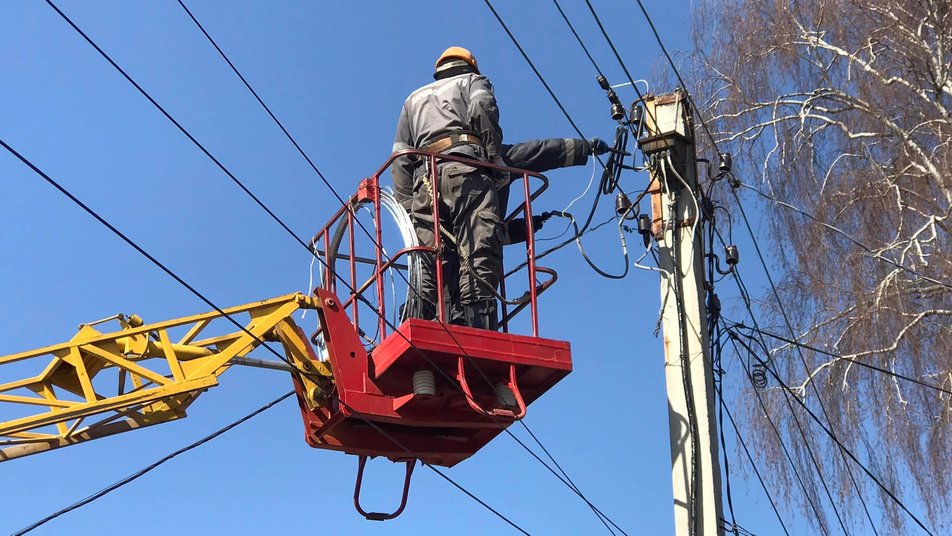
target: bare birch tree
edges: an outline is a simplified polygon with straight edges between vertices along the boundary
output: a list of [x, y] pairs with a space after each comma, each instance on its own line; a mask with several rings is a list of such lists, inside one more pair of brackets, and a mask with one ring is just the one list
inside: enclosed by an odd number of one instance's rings
[[[823, 419], [821, 400], [837, 435], [904, 503], [917, 506], [931, 530], [948, 534], [952, 529], [952, 407], [949, 395], [851, 363], [858, 361], [952, 390], [952, 221], [952, 0], [701, 0], [696, 7], [694, 64], [699, 108], [709, 122], [720, 149], [734, 152], [738, 177], [764, 194], [742, 187], [737, 191], [747, 203], [759, 200], [770, 223], [770, 245], [783, 305], [800, 342], [849, 359], [803, 350], [806, 368], [796, 348], [768, 338], [773, 369]], [[769, 468], [771, 486], [808, 514], [819, 532], [840, 533], [841, 527], [822, 487], [826, 483], [850, 533], [871, 533], [861, 495], [880, 534], [904, 533], [916, 525], [854, 464], [847, 462], [827, 436], [803, 411], [791, 412], [782, 390], [774, 383], [760, 392], [805, 485], [801, 487], [752, 390], [742, 396], [761, 462]], [[788, 335], [781, 313], [775, 306], [767, 322], [773, 332]], [[757, 264], [748, 261], [742, 268], [752, 273]], [[727, 194], [720, 202], [732, 210]], [[819, 471], [808, 447], [817, 454]], [[816, 217], [813, 221], [792, 207]]]

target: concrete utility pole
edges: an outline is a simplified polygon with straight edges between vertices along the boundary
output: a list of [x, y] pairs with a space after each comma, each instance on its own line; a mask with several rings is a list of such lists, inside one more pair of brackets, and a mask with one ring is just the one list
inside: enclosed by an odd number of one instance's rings
[[704, 302], [702, 245], [693, 125], [687, 93], [680, 91], [646, 99], [645, 123], [647, 136], [639, 142], [651, 166], [652, 233], [658, 244], [660, 266], [664, 271], [661, 282], [665, 367], [669, 414], [675, 523], [677, 536], [724, 535], [721, 484], [716, 422], [713, 407], [714, 393], [712, 367]]

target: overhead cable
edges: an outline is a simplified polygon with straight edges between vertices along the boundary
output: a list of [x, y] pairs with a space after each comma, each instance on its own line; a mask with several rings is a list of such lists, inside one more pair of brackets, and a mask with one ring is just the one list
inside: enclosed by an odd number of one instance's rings
[[952, 395], [952, 391], [896, 372], [878, 367], [846, 356], [825, 350], [757, 328], [748, 326], [738, 323], [731, 326], [740, 329], [748, 329], [771, 338], [776, 339], [791, 345], [795, 346], [840, 360], [844, 361], [900, 379], [946, 394]]
[[560, 5], [558, 0], [553, 0], [553, 3], [568, 26], [573, 35], [590, 61], [598, 74], [604, 78], [604, 74], [584, 43]]
[[[594, 8], [589, 0], [585, 0], [588, 7], [604, 37], [609, 45], [616, 58], [637, 96], [639, 101], [646, 102], [645, 98], [639, 90], [632, 75], [630, 73], [626, 65], [602, 23]], [[652, 112], [646, 108], [646, 111], [653, 124], [658, 125]]]
[[239, 419], [194, 442], [171, 453], [157, 460], [149, 465], [78, 501], [45, 517], [14, 533], [13, 536], [21, 536], [39, 527], [56, 518], [86, 505], [128, 484], [178, 456], [213, 440], [225, 433], [262, 413], [293, 395], [294, 390], [279, 397]]
[[[326, 186], [342, 205], [346, 203], [317, 167], [301, 146], [246, 79], [227, 55], [182, 0], [178, 0], [179, 4], [219, 54], [267, 113]], [[472, 359], [443, 321], [437, 320], [443, 329], [451, 338], [470, 363], [474, 366], [479, 374], [491, 385], [491, 381], [477, 364]], [[504, 431], [552, 473], [559, 476], [505, 427]], [[359, 220], [354, 220], [376, 247], [380, 249], [389, 261], [390, 259], [382, 247]], [[577, 488], [573, 486], [568, 487], [595, 510], [600, 519], [604, 514], [597, 510]], [[418, 286], [412, 284], [403, 273], [398, 271], [400, 275], [408, 285], [408, 290], [416, 293], [420, 298]], [[407, 343], [413, 346], [407, 338], [395, 328], [392, 323], [384, 319], [385, 323], [395, 332], [405, 339]], [[334, 274], [354, 294], [354, 289], [335, 273]], [[451, 385], [463, 392], [452, 378], [447, 377]], [[432, 366], [432, 361], [424, 354], [420, 352]], [[434, 367], [445, 376], [445, 372], [439, 367]], [[309, 248], [314, 257], [319, 257]], [[371, 308], [375, 313], [377, 309]]]
[[[1, 139], [0, 145], [7, 150], [37, 174], [128, 244], [164, 271], [183, 286], [212, 307], [230, 321], [236, 324], [238, 323], [219, 308], [154, 257], [133, 241], [44, 172]], [[528, 534], [504, 516], [461, 486], [451, 480], [430, 464], [423, 463], [434, 471], [498, 516], [524, 533]], [[286, 363], [290, 364], [289, 360], [248, 331], [244, 327], [239, 326], [248, 333], [264, 348]], [[384, 436], [389, 436], [386, 432], [375, 426], [373, 422], [355, 413], [356, 416], [372, 427], [382, 432]], [[412, 452], [391, 437], [391, 441], [407, 453]], [[303, 370], [298, 372], [306, 374]], [[247, 419], [240, 421], [245, 423]]]
[[740, 186], [744, 187], [753, 191], [768, 201], [796, 212], [814, 222], [842, 236], [871, 255], [875, 259], [879, 260], [926, 281], [939, 285], [948, 289], [952, 289], [952, 284], [925, 275], [877, 252], [845, 231], [831, 224], [826, 222], [807, 212], [793, 205], [780, 200], [773, 196], [767, 194], [755, 187], [739, 181]]
[[[776, 505], [767, 487], [740, 431], [729, 409], [725, 405], [724, 409], [739, 441], [744, 451], [759, 482], [767, 497], [773, 511], [779, 522], [784, 533], [789, 536], [789, 533]], [[723, 396], [720, 385], [715, 384], [715, 386], [722, 401], [723, 401]]]
[[[731, 193], [740, 212], [759, 261], [769, 284], [771, 291], [788, 333], [792, 338], [796, 336], [794, 328], [766, 262], [744, 207], [737, 194], [736, 189], [731, 188]], [[878, 533], [861, 490], [852, 472], [850, 465], [846, 463], [845, 454], [841, 453], [842, 459], [855, 492], [862, 505], [868, 521], [874, 532]], [[833, 422], [817, 387], [814, 383], [810, 384], [826, 422], [831, 426]], [[805, 357], [801, 349], [797, 346], [796, 351], [805, 374], [810, 375], [810, 370]]]
[[[50, 0], [45, 1], [115, 68], [144, 96], [158, 109], [191, 141], [219, 167], [223, 172], [264, 210], [277, 223], [300, 244], [308, 250], [310, 254], [317, 256], [306, 243], [299, 237], [269, 208], [256, 196], [175, 119], [153, 98], [137, 83], [83, 31]], [[472, 361], [472, 357], [467, 354], [460, 344], [442, 322], [439, 322], [451, 337], [461, 349], [468, 360]], [[406, 340], [406, 337], [393, 326], [385, 317], [383, 321], [396, 333]], [[358, 299], [366, 303], [379, 317], [379, 312], [370, 304], [366, 302], [366, 298], [355, 293]], [[334, 275], [341, 281], [354, 293], [354, 289], [335, 273]], [[479, 367], [474, 366], [487, 382], [490, 380]], [[429, 361], [428, 357], [407, 340], [409, 345], [418, 351], [423, 357]], [[327, 185], [339, 200], [342, 199], [331, 186], [325, 181]], [[460, 387], [451, 380], [451, 385], [462, 391]], [[369, 233], [358, 220], [360, 226], [369, 237]], [[286, 362], [288, 361], [282, 356], [276, 354], [280, 358]], [[503, 430], [511, 436], [511, 431]], [[317, 259], [324, 265], [323, 259]], [[535, 455], [536, 460], [542, 460]], [[320, 174], [315, 165], [315, 170]], [[276, 119], [272, 113], [272, 118]], [[438, 368], [444, 374], [443, 370]], [[402, 273], [400, 275], [405, 278]]]
[[[785, 392], [785, 398], [792, 399], [805, 410], [810, 417], [830, 438], [845, 455], [863, 470], [863, 471], [891, 500], [911, 517], [915, 523], [927, 533], [931, 535], [933, 534], [915, 514], [874, 474], [842, 443], [833, 431], [824, 424], [821, 420], [806, 404], [779, 376], [771, 367], [766, 367], [767, 371]], [[733, 339], [746, 348], [752, 357], [762, 364], [766, 365], [762, 358], [741, 338], [739, 333], [731, 328], [727, 328]]]

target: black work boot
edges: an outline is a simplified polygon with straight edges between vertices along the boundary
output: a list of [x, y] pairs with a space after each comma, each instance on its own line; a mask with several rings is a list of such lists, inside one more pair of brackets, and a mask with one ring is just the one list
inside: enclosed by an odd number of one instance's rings
[[485, 299], [468, 304], [463, 304], [463, 309], [466, 325], [479, 329], [485, 329], [494, 331], [498, 329], [497, 309], [496, 300], [492, 298]]

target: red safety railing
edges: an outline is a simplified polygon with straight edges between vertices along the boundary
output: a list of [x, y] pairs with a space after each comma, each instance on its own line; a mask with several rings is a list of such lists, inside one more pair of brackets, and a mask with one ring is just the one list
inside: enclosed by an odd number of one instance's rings
[[[548, 180], [542, 174], [457, 156], [431, 153], [415, 150], [407, 150], [392, 154], [374, 174], [361, 182], [358, 189], [311, 240], [311, 248], [324, 257], [326, 267], [321, 286], [341, 296], [344, 308], [350, 308], [353, 325], [360, 331], [360, 304], [375, 309], [377, 326], [381, 340], [387, 336], [385, 276], [389, 270], [406, 270], [407, 266], [397, 262], [416, 252], [433, 253], [437, 259], [435, 270], [439, 321], [446, 322], [443, 281], [444, 277], [441, 256], [443, 239], [439, 227], [439, 173], [429, 173], [432, 184], [432, 195], [434, 246], [405, 247], [387, 256], [383, 249], [384, 239], [381, 218], [380, 177], [399, 157], [414, 157], [423, 161], [428, 170], [436, 170], [438, 165], [444, 162], [457, 162], [491, 171], [508, 173], [512, 177], [510, 196], [517, 181], [522, 180], [522, 202], [503, 218], [502, 226], [523, 215], [526, 223], [526, 237], [524, 256], [519, 256], [519, 262], [527, 270], [528, 290], [516, 300], [510, 300], [506, 293], [507, 282], [519, 276], [521, 269], [507, 276], [503, 266], [498, 292], [501, 306], [501, 329], [508, 333], [511, 320], [527, 308], [531, 311], [531, 336], [538, 337], [538, 296], [557, 281], [557, 274], [553, 269], [537, 266], [535, 262], [535, 241], [532, 226], [532, 202], [548, 188]], [[376, 222], [372, 230], [360, 225], [355, 215], [363, 207], [371, 208]], [[374, 257], [359, 257], [355, 247], [358, 240], [367, 240], [369, 233], [373, 238]], [[341, 257], [341, 248], [345, 233], [347, 238], [348, 277], [337, 265], [337, 259]], [[358, 263], [372, 267], [370, 276], [358, 277]], [[514, 245], [504, 248], [508, 251], [503, 256], [504, 264], [515, 251], [523, 248]], [[337, 279], [349, 281], [349, 289], [338, 289]], [[537, 282], [540, 273], [549, 277], [541, 283]], [[368, 293], [375, 296], [376, 303], [366, 297]], [[530, 180], [538, 183], [534, 189], [530, 187]]]

